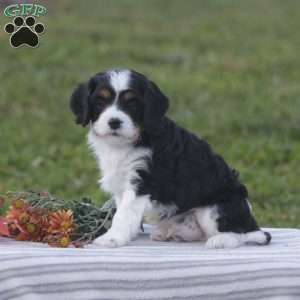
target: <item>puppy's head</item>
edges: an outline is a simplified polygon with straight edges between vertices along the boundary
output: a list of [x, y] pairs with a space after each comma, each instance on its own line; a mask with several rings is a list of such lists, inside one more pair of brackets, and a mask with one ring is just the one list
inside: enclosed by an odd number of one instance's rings
[[86, 83], [80, 84], [72, 94], [70, 106], [76, 117], [76, 123], [80, 124], [84, 126], [91, 124], [91, 129], [96, 136], [111, 141], [118, 141], [124, 143], [135, 143], [143, 130], [151, 134], [158, 134], [161, 128], [163, 119], [168, 107], [168, 99], [153, 82], [149, 80], [143, 75], [134, 71], [128, 70], [114, 70], [100, 73], [94, 76]]

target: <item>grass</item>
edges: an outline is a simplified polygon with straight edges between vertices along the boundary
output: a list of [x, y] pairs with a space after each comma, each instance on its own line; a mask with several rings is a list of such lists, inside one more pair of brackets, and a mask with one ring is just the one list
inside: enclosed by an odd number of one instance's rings
[[[107, 198], [97, 187], [98, 173], [94, 159], [87, 148], [85, 141], [86, 130], [74, 125], [72, 115], [68, 107], [69, 96], [77, 83], [85, 80], [95, 73], [104, 69], [116, 67], [126, 67], [135, 69], [150, 76], [171, 99], [171, 109], [168, 114], [180, 124], [206, 138], [217, 152], [222, 154], [231, 166], [239, 170], [243, 180], [248, 186], [257, 219], [264, 226], [300, 226], [300, 116], [300, 73], [299, 36], [300, 2], [295, 1], [257, 0], [200, 1], [196, 0], [132, 1], [128, 0], [112, 1], [38, 1], [48, 7], [48, 15], [40, 20], [46, 24], [46, 33], [42, 36], [40, 47], [36, 49], [22, 48], [16, 50], [9, 46], [7, 33], [0, 29], [0, 114], [0, 192], [29, 189], [48, 190], [66, 199], [89, 195], [99, 202]], [[0, 23], [1, 28], [9, 19], [2, 16]]]

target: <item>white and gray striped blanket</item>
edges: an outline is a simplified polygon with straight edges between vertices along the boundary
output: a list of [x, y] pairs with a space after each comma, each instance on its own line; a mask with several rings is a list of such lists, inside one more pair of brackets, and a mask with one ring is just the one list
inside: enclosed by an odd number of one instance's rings
[[235, 299], [239, 300], [250, 299], [272, 299], [276, 300], [293, 299], [300, 299], [300, 230], [294, 229], [268, 229], [274, 237], [270, 246], [259, 246], [249, 245], [230, 250], [209, 250], [204, 248], [202, 243], [193, 243], [155, 242], [149, 240], [146, 234], [142, 235], [128, 246], [115, 249], [70, 249], [50, 248], [43, 244], [24, 242], [18, 242], [2, 238], [0, 240], [0, 300], [12, 299], [33, 300], [38, 299], [65, 300], [88, 299], [126, 299], [130, 300], [141, 299], [167, 299], [171, 300], [182, 299], [214, 299], [218, 300]]

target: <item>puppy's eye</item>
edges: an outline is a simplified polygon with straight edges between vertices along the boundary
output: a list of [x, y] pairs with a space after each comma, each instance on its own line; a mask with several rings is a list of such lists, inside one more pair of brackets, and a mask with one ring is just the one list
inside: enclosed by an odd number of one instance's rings
[[107, 99], [111, 98], [112, 94], [111, 93], [108, 89], [104, 88], [102, 89], [98, 92], [97, 97], [98, 99], [109, 100]]
[[123, 98], [125, 103], [136, 103], [134, 102], [138, 101], [138, 99], [136, 95], [133, 91], [128, 91], [124, 94]]
[[131, 97], [124, 100], [126, 101], [124, 102], [129, 103], [133, 103], [139, 100], [137, 99], [139, 98], [133, 97]]

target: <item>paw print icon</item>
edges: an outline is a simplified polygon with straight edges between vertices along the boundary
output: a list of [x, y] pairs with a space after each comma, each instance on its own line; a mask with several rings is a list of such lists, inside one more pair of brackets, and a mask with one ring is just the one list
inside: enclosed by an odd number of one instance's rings
[[37, 47], [39, 43], [39, 35], [45, 32], [45, 26], [41, 23], [36, 23], [35, 17], [29, 16], [25, 19], [20, 16], [14, 18], [13, 23], [7, 23], [4, 28], [5, 32], [11, 35], [10, 38], [10, 43], [12, 47], [17, 48], [24, 45], [31, 47]]

